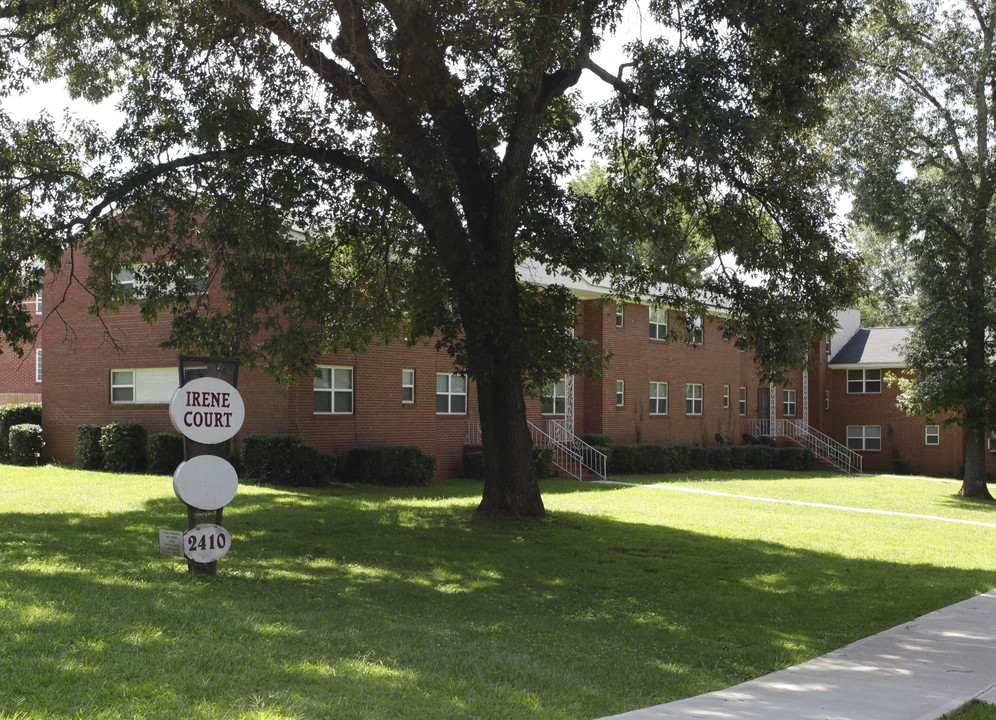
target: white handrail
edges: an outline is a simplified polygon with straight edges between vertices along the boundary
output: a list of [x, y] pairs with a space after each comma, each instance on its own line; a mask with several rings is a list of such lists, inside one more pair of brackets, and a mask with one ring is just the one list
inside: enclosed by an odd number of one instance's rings
[[[607, 477], [607, 459], [605, 454], [576, 437], [559, 421], [549, 421], [547, 432], [530, 421], [529, 426], [534, 446], [543, 446], [553, 448], [553, 465], [569, 476], [582, 481], [585, 470], [603, 479]], [[482, 435], [479, 421], [469, 420], [468, 425], [467, 445], [482, 445]]]
[[767, 420], [760, 419], [744, 421], [750, 435], [762, 436], [784, 437], [797, 444], [809, 448], [818, 456], [844, 472], [861, 474], [863, 459], [861, 455], [830, 437], [801, 421], [785, 419]]

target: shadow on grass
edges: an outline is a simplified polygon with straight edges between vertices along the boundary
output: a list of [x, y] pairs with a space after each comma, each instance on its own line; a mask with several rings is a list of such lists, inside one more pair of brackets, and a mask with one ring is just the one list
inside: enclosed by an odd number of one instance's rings
[[[687, 531], [561, 511], [542, 521], [482, 522], [473, 512], [481, 485], [469, 481], [413, 490], [246, 491], [226, 511], [225, 525], [233, 534], [233, 551], [220, 562], [218, 578], [189, 576], [179, 558], [159, 558], [155, 531], [181, 523], [180, 505], [174, 498], [151, 499], [144, 510], [102, 516], [16, 513], [0, 515], [0, 716], [190, 718], [253, 717], [594, 718], [724, 687], [812, 657], [956, 600], [987, 590], [992, 580], [985, 572], [860, 560], [757, 541], [731, 541]], [[550, 482], [544, 493], [613, 492], [614, 487]], [[453, 496], [468, 500], [462, 504], [433, 503]]]

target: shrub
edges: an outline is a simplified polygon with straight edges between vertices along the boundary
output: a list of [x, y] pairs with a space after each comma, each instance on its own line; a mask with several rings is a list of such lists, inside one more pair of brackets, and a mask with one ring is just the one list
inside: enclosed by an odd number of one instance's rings
[[639, 465], [639, 448], [643, 447], [639, 445], [623, 444], [625, 445], [614, 445], [612, 451], [608, 464], [608, 472], [611, 474], [635, 474], [640, 472]]
[[897, 457], [893, 459], [893, 470], [895, 474], [904, 475], [911, 474], [911, 462], [907, 459]]
[[144, 427], [140, 423], [133, 421], [117, 421], [104, 426], [101, 430], [100, 445], [103, 457], [102, 468], [109, 471], [120, 472], [143, 472], [146, 467], [146, 448], [147, 434]]
[[75, 452], [83, 469], [92, 470], [97, 470], [102, 467], [103, 455], [100, 442], [102, 429], [99, 425], [91, 424], [78, 425]]
[[180, 435], [169, 433], [154, 433], [149, 436], [147, 452], [148, 462], [148, 472], [155, 474], [165, 474], [172, 475], [184, 458], [183, 439]]
[[779, 460], [778, 464], [779, 468], [787, 470], [808, 470], [812, 468], [814, 460], [813, 452], [809, 448], [801, 447], [786, 447], [779, 450]]
[[42, 429], [40, 425], [24, 423], [12, 426], [8, 434], [8, 443], [11, 459], [17, 465], [37, 465], [41, 456], [41, 452], [45, 444], [42, 438]]
[[589, 445], [601, 448], [610, 446], [614, 443], [612, 439], [608, 434], [594, 433], [588, 433], [578, 436], [581, 441]]
[[12, 427], [16, 425], [25, 424], [41, 425], [41, 405], [37, 403], [26, 403], [22, 404], [12, 404], [0, 406], [0, 460], [10, 460], [9, 434]]
[[709, 452], [709, 463], [711, 468], [718, 470], [729, 470], [733, 468], [732, 460], [735, 446], [725, 445], [707, 449]]
[[[545, 446], [533, 446], [533, 458], [534, 468], [537, 478], [553, 477], [555, 473], [553, 466], [553, 448]], [[482, 451], [476, 450], [465, 450], [463, 457], [463, 476], [469, 479], [483, 480], [484, 474], [484, 455]]]
[[351, 482], [393, 486], [426, 485], [436, 473], [436, 458], [423, 452], [420, 448], [413, 446], [370, 446], [353, 448], [347, 455], [343, 464], [342, 475], [344, 479]]
[[335, 473], [337, 461], [336, 456], [321, 452], [303, 442], [299, 436], [291, 434], [249, 435], [242, 439], [239, 463], [246, 478], [277, 485], [300, 486], [319, 486], [326, 483]]
[[778, 462], [779, 450], [765, 445], [745, 445], [747, 462], [746, 468], [751, 469], [762, 470], [775, 468]]
[[553, 459], [553, 448], [548, 446], [534, 446], [532, 450], [534, 469], [537, 478], [540, 479], [554, 476]]

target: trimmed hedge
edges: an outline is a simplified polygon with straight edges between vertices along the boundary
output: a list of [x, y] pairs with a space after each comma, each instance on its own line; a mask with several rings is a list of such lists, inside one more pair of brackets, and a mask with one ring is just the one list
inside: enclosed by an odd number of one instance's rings
[[325, 484], [335, 474], [337, 459], [334, 455], [320, 452], [312, 446], [305, 444], [299, 436], [291, 434], [255, 434], [242, 439], [239, 460], [244, 478], [277, 485], [315, 487]]
[[423, 452], [420, 448], [413, 446], [370, 446], [354, 448], [346, 455], [340, 475], [343, 479], [349, 482], [391, 486], [427, 485], [434, 476], [437, 468], [436, 457]]
[[155, 433], [148, 436], [147, 456], [148, 460], [148, 472], [155, 474], [162, 474], [173, 475], [177, 467], [184, 460], [183, 440], [182, 436], [171, 433]]
[[[553, 448], [546, 446], [533, 446], [533, 455], [534, 470], [538, 479], [554, 477], [556, 473], [553, 466]], [[463, 476], [469, 479], [482, 480], [484, 475], [483, 451], [465, 451], [463, 457]]]
[[117, 472], [144, 472], [147, 464], [146, 448], [147, 436], [145, 428], [139, 423], [134, 421], [117, 421], [101, 427], [100, 445], [102, 453], [102, 469]]
[[103, 455], [100, 443], [102, 427], [95, 424], [83, 424], [78, 426], [75, 447], [75, 453], [80, 460], [81, 468], [88, 470], [97, 470], [102, 467]]
[[605, 447], [610, 446], [614, 443], [612, 439], [608, 434], [594, 433], [589, 433], [578, 436], [581, 441], [587, 444], [597, 447]]
[[42, 409], [39, 403], [25, 403], [23, 404], [12, 404], [0, 406], [0, 459], [5, 461], [11, 459], [11, 450], [9, 444], [9, 435], [12, 426], [24, 424], [41, 425], [41, 417]]
[[811, 468], [814, 460], [812, 451], [807, 448], [797, 447], [776, 448], [760, 445], [751, 445], [708, 447], [683, 444], [661, 445], [642, 444], [638, 445], [614, 445], [609, 456], [608, 472], [615, 475], [678, 473], [693, 470], [770, 469], [807, 470]]
[[19, 465], [38, 465], [40, 458], [41, 452], [45, 444], [42, 438], [42, 427], [37, 424], [30, 424], [26, 423], [12, 426], [9, 431], [8, 436], [9, 449], [12, 462]]

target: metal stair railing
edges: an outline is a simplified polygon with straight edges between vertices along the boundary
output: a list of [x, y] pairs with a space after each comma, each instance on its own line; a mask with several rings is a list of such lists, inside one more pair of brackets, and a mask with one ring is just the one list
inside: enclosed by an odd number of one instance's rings
[[862, 473], [863, 459], [861, 455], [821, 432], [798, 420], [777, 419], [775, 420], [760, 420], [748, 421], [751, 434], [785, 438], [792, 442], [812, 450], [814, 454], [841, 471], [849, 473]]
[[[534, 446], [551, 447], [553, 452], [553, 465], [567, 475], [581, 481], [586, 470], [601, 479], [606, 479], [607, 461], [605, 454], [576, 437], [559, 421], [548, 421], [549, 432], [529, 421], [529, 426]], [[482, 435], [479, 421], [469, 421], [467, 445], [482, 445]]]

